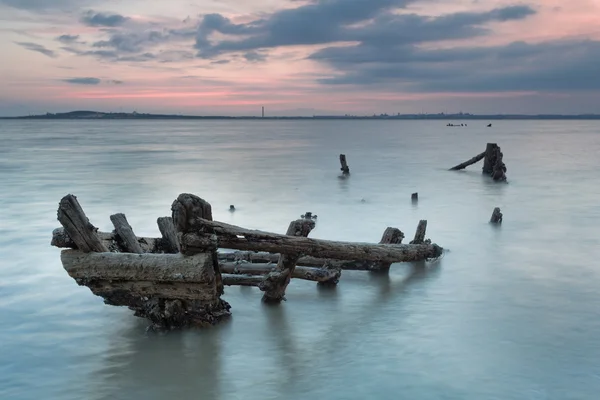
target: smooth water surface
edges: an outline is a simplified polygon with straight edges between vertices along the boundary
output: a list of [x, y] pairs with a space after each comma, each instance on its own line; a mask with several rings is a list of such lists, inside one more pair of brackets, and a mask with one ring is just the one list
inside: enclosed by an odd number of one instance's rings
[[[597, 399], [600, 392], [600, 123], [583, 121], [496, 121], [490, 130], [484, 121], [469, 121], [465, 128], [447, 128], [444, 121], [0, 121], [0, 399], [321, 399]], [[232, 304], [233, 319], [211, 330], [146, 334], [146, 322], [127, 309], [107, 306], [86, 288], [77, 286], [61, 267], [58, 249], [49, 246], [59, 199], [67, 193], [75, 193], [91, 221], [103, 231], [111, 231], [110, 214], [125, 213], [138, 236], [158, 236], [157, 217], [169, 215], [171, 202], [182, 192], [192, 192], [211, 202], [216, 220], [257, 229], [285, 232], [289, 222], [309, 210], [319, 216], [313, 238], [378, 242], [386, 226], [400, 227], [409, 242], [420, 219], [428, 219], [428, 237], [449, 250], [441, 260], [425, 265], [394, 265], [389, 275], [345, 271], [337, 288], [328, 291], [306, 281], [291, 281], [286, 302], [278, 307], [262, 306], [258, 288], [227, 287], [225, 299]], [[456, 173], [446, 169], [483, 151], [488, 141], [502, 146], [509, 184], [493, 183], [481, 175], [481, 164]], [[347, 154], [351, 179], [339, 179], [339, 153]], [[505, 213], [501, 228], [487, 224], [496, 205]], [[409, 201], [412, 192], [419, 192], [418, 206]], [[232, 203], [238, 210], [232, 214], [227, 210]]]

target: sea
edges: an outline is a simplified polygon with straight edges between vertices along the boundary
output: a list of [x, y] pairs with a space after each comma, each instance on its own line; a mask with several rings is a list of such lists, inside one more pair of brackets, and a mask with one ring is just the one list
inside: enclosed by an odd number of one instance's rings
[[[448, 121], [324, 120], [102, 121], [80, 120], [47, 121], [1, 120], [0, 125], [0, 400], [252, 399], [595, 400], [600, 397], [600, 121], [468, 121], [465, 127], [446, 127]], [[427, 219], [427, 237], [446, 249], [442, 258], [430, 262], [393, 264], [388, 274], [344, 270], [337, 288], [323, 288], [310, 281], [291, 280], [286, 301], [277, 307], [263, 305], [258, 288], [226, 287], [224, 297], [232, 306], [232, 319], [214, 328], [159, 333], [147, 331], [148, 323], [125, 308], [109, 306], [67, 275], [60, 262], [60, 249], [49, 246], [60, 199], [68, 193], [75, 194], [92, 223], [102, 231], [111, 231], [110, 214], [124, 213], [138, 236], [159, 236], [156, 218], [171, 215], [170, 206], [180, 193], [194, 193], [211, 203], [215, 220], [250, 228], [285, 233], [289, 222], [310, 211], [318, 216], [313, 238], [377, 243], [386, 227], [399, 227], [410, 241], [420, 219]], [[493, 182], [481, 173], [481, 162], [460, 172], [447, 169], [484, 151], [487, 142], [501, 145], [507, 170], [508, 183]], [[351, 176], [341, 180], [339, 154], [346, 154]], [[500, 226], [489, 224], [493, 208], [500, 207], [505, 218]], [[410, 201], [418, 191], [418, 204]]]

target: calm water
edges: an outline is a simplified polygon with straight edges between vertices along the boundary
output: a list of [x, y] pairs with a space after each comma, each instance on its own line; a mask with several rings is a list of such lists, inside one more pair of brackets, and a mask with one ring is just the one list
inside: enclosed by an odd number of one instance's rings
[[[600, 392], [600, 160], [600, 122], [498, 121], [488, 130], [484, 122], [470, 121], [467, 128], [446, 128], [444, 121], [364, 121], [144, 122], [104, 121], [22, 122], [0, 121], [0, 399], [357, 399], [597, 399]], [[123, 211], [138, 235], [159, 236], [155, 218], [170, 214], [170, 203], [182, 192], [192, 192], [211, 202], [215, 219], [251, 228], [284, 232], [289, 222], [309, 210], [320, 217], [311, 237], [377, 242], [386, 226], [399, 227], [410, 239], [419, 219], [429, 219], [428, 236], [450, 251], [440, 261], [423, 266], [394, 265], [388, 276], [346, 271], [336, 290], [321, 290], [314, 283], [293, 281], [288, 290], [288, 301], [275, 309], [261, 305], [259, 289], [232, 287], [225, 290], [234, 314], [230, 322], [213, 329], [157, 335], [145, 333], [146, 323], [126, 309], [109, 306], [69, 278], [59, 262], [59, 250], [49, 245], [59, 199], [68, 192], [77, 195], [89, 218], [100, 230], [113, 230], [108, 215]], [[481, 176], [481, 164], [459, 173], [445, 170], [484, 150], [487, 141], [499, 142], [504, 153], [510, 184], [493, 184]], [[339, 154], [346, 153], [352, 173], [350, 180], [338, 180]], [[497, 229], [487, 223], [495, 205], [502, 208], [505, 223]], [[419, 191], [418, 207], [411, 204], [410, 193]], [[227, 211], [231, 203], [239, 210], [232, 215]]]

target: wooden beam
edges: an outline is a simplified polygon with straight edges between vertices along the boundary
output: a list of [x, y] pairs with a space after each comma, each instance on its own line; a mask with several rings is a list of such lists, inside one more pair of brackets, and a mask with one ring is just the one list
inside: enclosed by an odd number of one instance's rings
[[62, 198], [59, 204], [57, 215], [59, 221], [63, 226], [66, 232], [72, 241], [82, 252], [106, 252], [108, 249], [96, 233], [97, 229], [90, 222], [79, 203], [75, 195], [69, 194]]
[[425, 243], [425, 239], [427, 223], [427, 220], [420, 220], [420, 221], [417, 227], [413, 241], [410, 242], [410, 244], [421, 244]]
[[179, 253], [179, 243], [176, 232], [172, 217], [161, 217], [157, 219], [157, 224], [162, 236], [161, 245], [166, 253], [170, 253], [174, 254]]
[[123, 247], [127, 253], [134, 253], [141, 254], [144, 252], [138, 241], [132, 228], [128, 222], [125, 215], [121, 213], [110, 215], [111, 222], [113, 223], [115, 230], [121, 241]]

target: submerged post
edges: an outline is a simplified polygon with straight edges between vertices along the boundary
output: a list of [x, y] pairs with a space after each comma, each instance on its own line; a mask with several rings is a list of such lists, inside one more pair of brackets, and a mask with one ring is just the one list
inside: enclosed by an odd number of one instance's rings
[[[401, 244], [404, 237], [404, 233], [397, 228], [388, 227], [384, 232], [380, 241], [379, 244]], [[374, 262], [371, 268], [372, 271], [387, 270], [391, 267], [391, 262]]]
[[409, 243], [412, 244], [421, 244], [425, 243], [425, 239], [427, 223], [427, 220], [420, 220], [416, 230], [414, 239]]
[[[267, 275], [263, 282], [259, 286], [260, 290], [264, 292], [263, 301], [270, 303], [278, 303], [285, 299], [285, 291], [293, 275], [298, 260], [301, 254], [297, 253], [280, 254], [276, 269]], [[315, 226], [315, 221], [304, 219], [291, 222], [286, 233], [287, 236], [306, 237]]]
[[348, 167], [345, 154], [340, 154], [339, 159], [340, 157], [341, 169], [343, 175], [349, 175], [350, 173], [349, 167]]
[[490, 223], [496, 224], [500, 224], [502, 223], [503, 215], [499, 207], [495, 207], [497, 208], [494, 208], [493, 213], [490, 220]]

